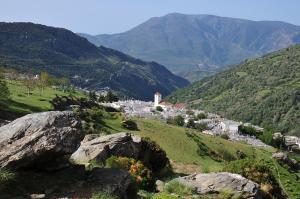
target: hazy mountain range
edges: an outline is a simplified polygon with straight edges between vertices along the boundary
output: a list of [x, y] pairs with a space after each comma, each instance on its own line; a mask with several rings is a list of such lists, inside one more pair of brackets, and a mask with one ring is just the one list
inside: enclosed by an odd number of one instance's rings
[[97, 47], [86, 39], [81, 37], [66, 29], [50, 27], [31, 23], [0, 23], [0, 66], [11, 67], [23, 72], [37, 73], [43, 71], [47, 71], [51, 74], [60, 77], [65, 76], [71, 79], [75, 85], [92, 90], [100, 90], [108, 87], [126, 96], [144, 100], [149, 100], [153, 98], [153, 92], [160, 91], [164, 96], [179, 88], [188, 85], [188, 81], [173, 74], [162, 65], [152, 62], [145, 62], [122, 53], [105, 47]]
[[95, 36], [84, 34], [80, 34], [96, 45], [103, 45], [110, 48], [116, 49], [133, 56], [149, 61], [155, 61], [168, 67], [171, 71], [184, 77], [190, 80], [198, 80], [205, 76], [212, 74], [226, 66], [238, 63], [245, 59], [259, 56], [272, 51], [287, 47], [293, 44], [300, 43], [300, 27], [288, 23], [273, 21], [253, 21], [240, 19], [221, 17], [210, 15], [187, 15], [174, 13], [161, 17], [154, 17], [128, 31], [122, 33], [109, 35], [105, 34]]

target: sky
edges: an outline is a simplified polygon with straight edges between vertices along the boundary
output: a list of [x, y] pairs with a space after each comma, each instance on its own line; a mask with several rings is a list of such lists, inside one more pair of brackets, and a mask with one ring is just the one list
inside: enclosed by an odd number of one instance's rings
[[152, 17], [163, 16], [167, 14], [176, 12], [186, 14], [209, 14], [221, 16], [247, 19], [254, 20], [271, 20], [288, 22], [296, 25], [300, 25], [300, 0], [0, 0], [0, 22], [32, 22], [51, 26], [67, 28], [75, 32], [86, 33], [95, 35], [98, 34], [107, 34], [123, 32], [130, 29]]

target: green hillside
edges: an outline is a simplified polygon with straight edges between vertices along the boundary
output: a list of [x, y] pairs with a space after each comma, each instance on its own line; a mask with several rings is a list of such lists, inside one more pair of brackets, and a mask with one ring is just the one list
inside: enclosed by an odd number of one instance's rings
[[27, 114], [35, 112], [47, 111], [52, 109], [51, 105], [49, 101], [55, 97], [56, 95], [61, 96], [66, 96], [70, 94], [79, 97], [84, 95], [80, 92], [76, 91], [71, 92], [64, 92], [61, 90], [48, 87], [45, 88], [42, 94], [40, 92], [37, 88], [31, 91], [29, 96], [26, 88], [21, 81], [10, 80], [6, 80], [6, 85], [8, 88], [10, 94], [9, 99], [4, 101], [5, 102], [0, 103], [0, 113], [1, 111], [0, 119], [14, 119], [17, 117]]
[[87, 41], [87, 39], [81, 37], [66, 29], [50, 27], [42, 25], [30, 23], [0, 23], [0, 65], [5, 67], [14, 68], [22, 72], [28, 72], [32, 74], [39, 73], [43, 70], [57, 77], [67, 77], [77, 86], [93, 90], [100, 90], [109, 88], [118, 92], [126, 96], [144, 100], [152, 99], [154, 92], [159, 91], [165, 95], [169, 94], [178, 88], [188, 85], [188, 81], [180, 77], [174, 75], [163, 66], [153, 62], [146, 62], [129, 56], [117, 51], [103, 47], [97, 47]]
[[276, 130], [300, 136], [300, 128], [300, 46], [298, 45], [269, 54], [257, 59], [247, 60], [229, 70], [220, 73], [212, 77], [201, 80], [188, 87], [175, 92], [166, 99], [172, 102], [185, 102], [196, 108], [207, 110], [235, 120], [249, 122], [266, 127], [270, 127]]

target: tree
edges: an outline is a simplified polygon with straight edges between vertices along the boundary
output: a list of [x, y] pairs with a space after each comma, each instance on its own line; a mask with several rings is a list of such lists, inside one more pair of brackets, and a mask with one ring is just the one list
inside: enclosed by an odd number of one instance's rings
[[31, 91], [34, 90], [34, 89], [36, 85], [36, 80], [35, 80], [31, 78], [27, 78], [29, 79], [25, 79], [23, 82], [23, 84], [27, 89], [27, 95], [29, 96]]
[[206, 119], [207, 117], [208, 116], [204, 113], [200, 113], [197, 115], [197, 119], [201, 120], [202, 119]]
[[195, 123], [193, 119], [189, 119], [187, 124], [186, 127], [189, 128], [195, 128]]
[[0, 103], [2, 103], [8, 100], [10, 95], [10, 93], [5, 81], [4, 80], [1, 74], [0, 75]]
[[105, 101], [108, 102], [114, 102], [119, 100], [117, 96], [115, 94], [114, 95], [112, 91], [108, 91], [108, 92], [105, 97]]
[[157, 111], [162, 112], [163, 110], [164, 109], [160, 106], [157, 106], [156, 109]]
[[184, 123], [184, 118], [180, 115], [176, 116], [175, 115], [174, 120], [175, 124], [179, 126], [183, 126], [185, 122]]
[[90, 90], [89, 95], [90, 100], [95, 101], [97, 101], [97, 96], [95, 91], [91, 91]]
[[41, 72], [38, 83], [38, 86], [40, 90], [40, 95], [44, 92], [44, 88], [50, 85], [51, 81], [51, 76], [46, 72]]

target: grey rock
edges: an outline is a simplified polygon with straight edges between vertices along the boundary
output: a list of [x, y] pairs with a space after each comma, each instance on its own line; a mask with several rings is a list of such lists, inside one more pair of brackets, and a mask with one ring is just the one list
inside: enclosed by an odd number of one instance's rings
[[[83, 133], [80, 129], [80, 123], [72, 112], [64, 111], [66, 112], [54, 111], [48, 112], [29, 114], [23, 117], [19, 118], [4, 126], [0, 127], [0, 167], [11, 167], [15, 169], [39, 164], [44, 165], [51, 162], [57, 158], [66, 155], [71, 154], [78, 148], [83, 137]], [[54, 167], [62, 167], [57, 165]]]
[[297, 170], [300, 169], [300, 163], [296, 162], [298, 161], [294, 159], [288, 157], [287, 154], [286, 154], [282, 152], [277, 152], [279, 153], [275, 153], [271, 156], [275, 159], [281, 164], [289, 166], [289, 168], [293, 170]]
[[240, 175], [226, 172], [219, 173], [208, 173], [206, 174], [202, 173], [198, 174], [194, 174], [176, 179], [182, 183], [195, 189], [197, 193], [201, 195], [210, 194], [215, 194], [223, 191], [230, 190], [236, 195], [242, 194], [242, 198], [257, 199], [262, 198], [259, 189], [259, 185], [245, 178]]
[[131, 134], [125, 133], [118, 133], [114, 134], [100, 137], [96, 137], [93, 135], [87, 135], [81, 143], [81, 144], [77, 151], [72, 154], [71, 159], [78, 163], [87, 163], [92, 160], [96, 160], [99, 162], [105, 161], [108, 157], [112, 155], [129, 157], [137, 159], [139, 155], [141, 144], [141, 139], [135, 138], [130, 135]]
[[54, 172], [47, 172], [39, 170], [35, 170], [19, 171], [18, 175], [14, 182], [10, 185], [13, 187], [17, 187], [17, 190], [23, 190], [12, 192], [7, 189], [0, 190], [0, 198], [4, 198], [3, 196], [5, 194], [6, 198], [15, 198], [20, 196], [27, 195], [32, 198], [42, 198], [43, 195], [46, 198], [91, 198], [92, 194], [104, 192], [117, 196], [123, 199], [131, 199], [136, 197], [136, 189], [132, 178], [128, 172], [120, 169], [100, 168], [95, 168], [90, 171], [86, 171], [84, 166], [72, 166], [65, 169]]
[[71, 160], [79, 164], [88, 164], [90, 161], [95, 160], [99, 163], [104, 163], [106, 159], [112, 156], [120, 156], [132, 158], [142, 161], [147, 167], [157, 174], [162, 174], [167, 171], [167, 167], [169, 162], [165, 152], [158, 146], [154, 143], [149, 140], [142, 139], [140, 136], [133, 135], [126, 133], [119, 133], [115, 134], [95, 137], [95, 135], [87, 135], [81, 143], [81, 144], [77, 151], [72, 154]]

